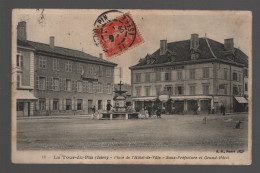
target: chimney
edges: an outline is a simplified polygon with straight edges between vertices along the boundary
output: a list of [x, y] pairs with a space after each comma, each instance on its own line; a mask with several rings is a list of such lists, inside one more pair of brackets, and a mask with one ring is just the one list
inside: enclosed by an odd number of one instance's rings
[[167, 40], [160, 40], [160, 55], [164, 55], [166, 53], [167, 49]]
[[54, 48], [54, 41], [55, 37], [54, 36], [50, 36], [50, 47], [53, 48]]
[[234, 43], [233, 38], [228, 38], [230, 39], [224, 39], [224, 49], [228, 51], [234, 51]]
[[103, 59], [103, 53], [100, 53], [99, 56], [99, 58]]
[[198, 49], [199, 45], [199, 35], [197, 34], [191, 34], [190, 45], [190, 49]]
[[27, 40], [26, 26], [26, 22], [24, 21], [22, 21], [18, 23], [17, 28], [17, 38], [20, 40]]

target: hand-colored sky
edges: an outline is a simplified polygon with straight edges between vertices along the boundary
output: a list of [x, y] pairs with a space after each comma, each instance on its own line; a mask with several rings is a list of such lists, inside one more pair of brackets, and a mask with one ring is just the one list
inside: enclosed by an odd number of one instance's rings
[[[143, 58], [147, 53], [151, 54], [159, 48], [160, 39], [167, 39], [168, 42], [171, 42], [190, 39], [190, 34], [195, 33], [199, 34], [200, 37], [204, 37], [206, 32], [207, 37], [223, 43], [225, 38], [234, 38], [235, 47], [238, 47], [250, 57], [251, 57], [251, 22], [250, 13], [246, 12], [211, 11], [210, 13], [206, 11], [168, 11], [164, 10], [160, 11], [148, 10], [119, 10], [123, 12], [130, 12], [131, 15], [144, 41], [143, 43], [109, 60], [117, 63], [119, 67], [123, 67], [123, 82], [130, 83], [131, 79], [130, 71], [128, 67], [136, 64], [140, 58]], [[98, 16], [107, 10], [50, 10], [45, 9], [43, 12], [43, 19], [41, 14], [42, 10], [37, 10], [29, 9], [27, 10], [17, 10], [13, 12], [14, 16], [14, 24], [22, 20], [27, 21], [27, 39], [30, 40], [45, 43], [49, 43], [49, 36], [55, 36], [55, 45], [58, 46], [81, 50], [92, 55], [97, 56], [102, 52], [102, 48], [96, 46], [93, 40], [93, 35], [94, 23]], [[119, 82], [118, 70], [116, 70], [116, 82]], [[105, 55], [102, 56], [106, 59]]]

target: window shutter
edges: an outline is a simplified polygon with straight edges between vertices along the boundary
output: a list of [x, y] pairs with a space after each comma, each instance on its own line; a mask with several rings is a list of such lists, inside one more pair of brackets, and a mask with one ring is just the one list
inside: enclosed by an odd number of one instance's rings
[[64, 87], [64, 91], [67, 91], [66, 84], [66, 79], [64, 79], [64, 84], [63, 82]]
[[39, 89], [39, 76], [36, 76], [35, 84], [35, 88], [38, 89]]
[[49, 110], [49, 103], [50, 105], [49, 99], [46, 99], [46, 110]]
[[49, 79], [50, 78], [46, 77], [46, 90], [49, 90]]

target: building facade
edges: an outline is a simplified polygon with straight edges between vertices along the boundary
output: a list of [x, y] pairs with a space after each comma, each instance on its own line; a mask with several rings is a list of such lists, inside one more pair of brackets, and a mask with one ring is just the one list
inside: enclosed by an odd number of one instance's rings
[[[226, 39], [224, 45], [208, 38], [201, 38], [196, 34], [192, 34], [190, 40], [169, 43], [165, 40], [161, 40], [160, 45], [160, 49], [155, 52], [151, 55], [148, 54], [145, 58], [139, 60], [139, 63], [134, 66], [130, 67], [131, 73], [132, 98], [134, 102], [134, 107], [137, 111], [146, 107], [150, 107], [154, 108], [159, 106], [166, 112], [174, 112], [179, 113], [193, 111], [197, 106], [199, 111], [206, 112], [210, 109], [215, 112], [219, 111], [220, 106], [224, 105], [227, 111], [244, 111], [245, 104], [247, 101], [244, 96], [245, 94], [245, 72], [247, 68], [248, 58], [241, 50], [234, 48], [233, 39]], [[163, 103], [159, 100], [160, 95], [167, 95], [168, 100]]]
[[34, 81], [32, 81], [34, 95], [37, 99], [34, 105], [34, 115], [44, 115], [67, 114], [91, 114], [94, 106], [96, 107], [96, 110], [105, 110], [107, 101], [113, 101], [114, 73], [114, 68], [117, 64], [105, 60], [101, 57], [95, 57], [81, 51], [55, 46], [55, 38], [50, 36], [50, 43], [48, 44], [30, 41], [26, 39], [26, 27], [22, 29], [18, 29], [18, 34], [25, 35], [25, 37], [18, 37], [18, 41], [29, 45], [34, 48], [34, 60], [29, 62], [32, 63], [33, 61]]

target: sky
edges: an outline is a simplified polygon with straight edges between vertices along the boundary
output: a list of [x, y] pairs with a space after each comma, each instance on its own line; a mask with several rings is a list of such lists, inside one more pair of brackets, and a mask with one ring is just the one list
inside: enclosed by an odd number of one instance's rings
[[[251, 30], [251, 15], [249, 12], [227, 11], [183, 11], [179, 10], [175, 11], [171, 10], [125, 10], [119, 10], [125, 13], [129, 12], [136, 25], [143, 39], [142, 43], [134, 47], [115, 57], [109, 59], [103, 54], [104, 59], [117, 63], [118, 65], [115, 72], [115, 82], [119, 83], [118, 67], [122, 67], [123, 71], [123, 75], [121, 79], [124, 83], [131, 84], [131, 74], [128, 67], [137, 64], [140, 58], [144, 58], [147, 54], [151, 54], [159, 48], [161, 39], [167, 39], [167, 43], [171, 42], [190, 39], [190, 34], [197, 33], [201, 37], [207, 37], [217, 41], [223, 43], [225, 38], [233, 38], [235, 47], [240, 49], [251, 58], [251, 45], [252, 41]], [[55, 36], [55, 46], [64, 47], [83, 51], [89, 54], [96, 56], [103, 52], [101, 46], [96, 46], [93, 37], [94, 22], [100, 14], [106, 11], [105, 9], [99, 10], [72, 10], [38, 9], [17, 9], [13, 11], [13, 29], [15, 29], [18, 21], [27, 21], [27, 39], [33, 41], [45, 43], [49, 44], [49, 36]]]

